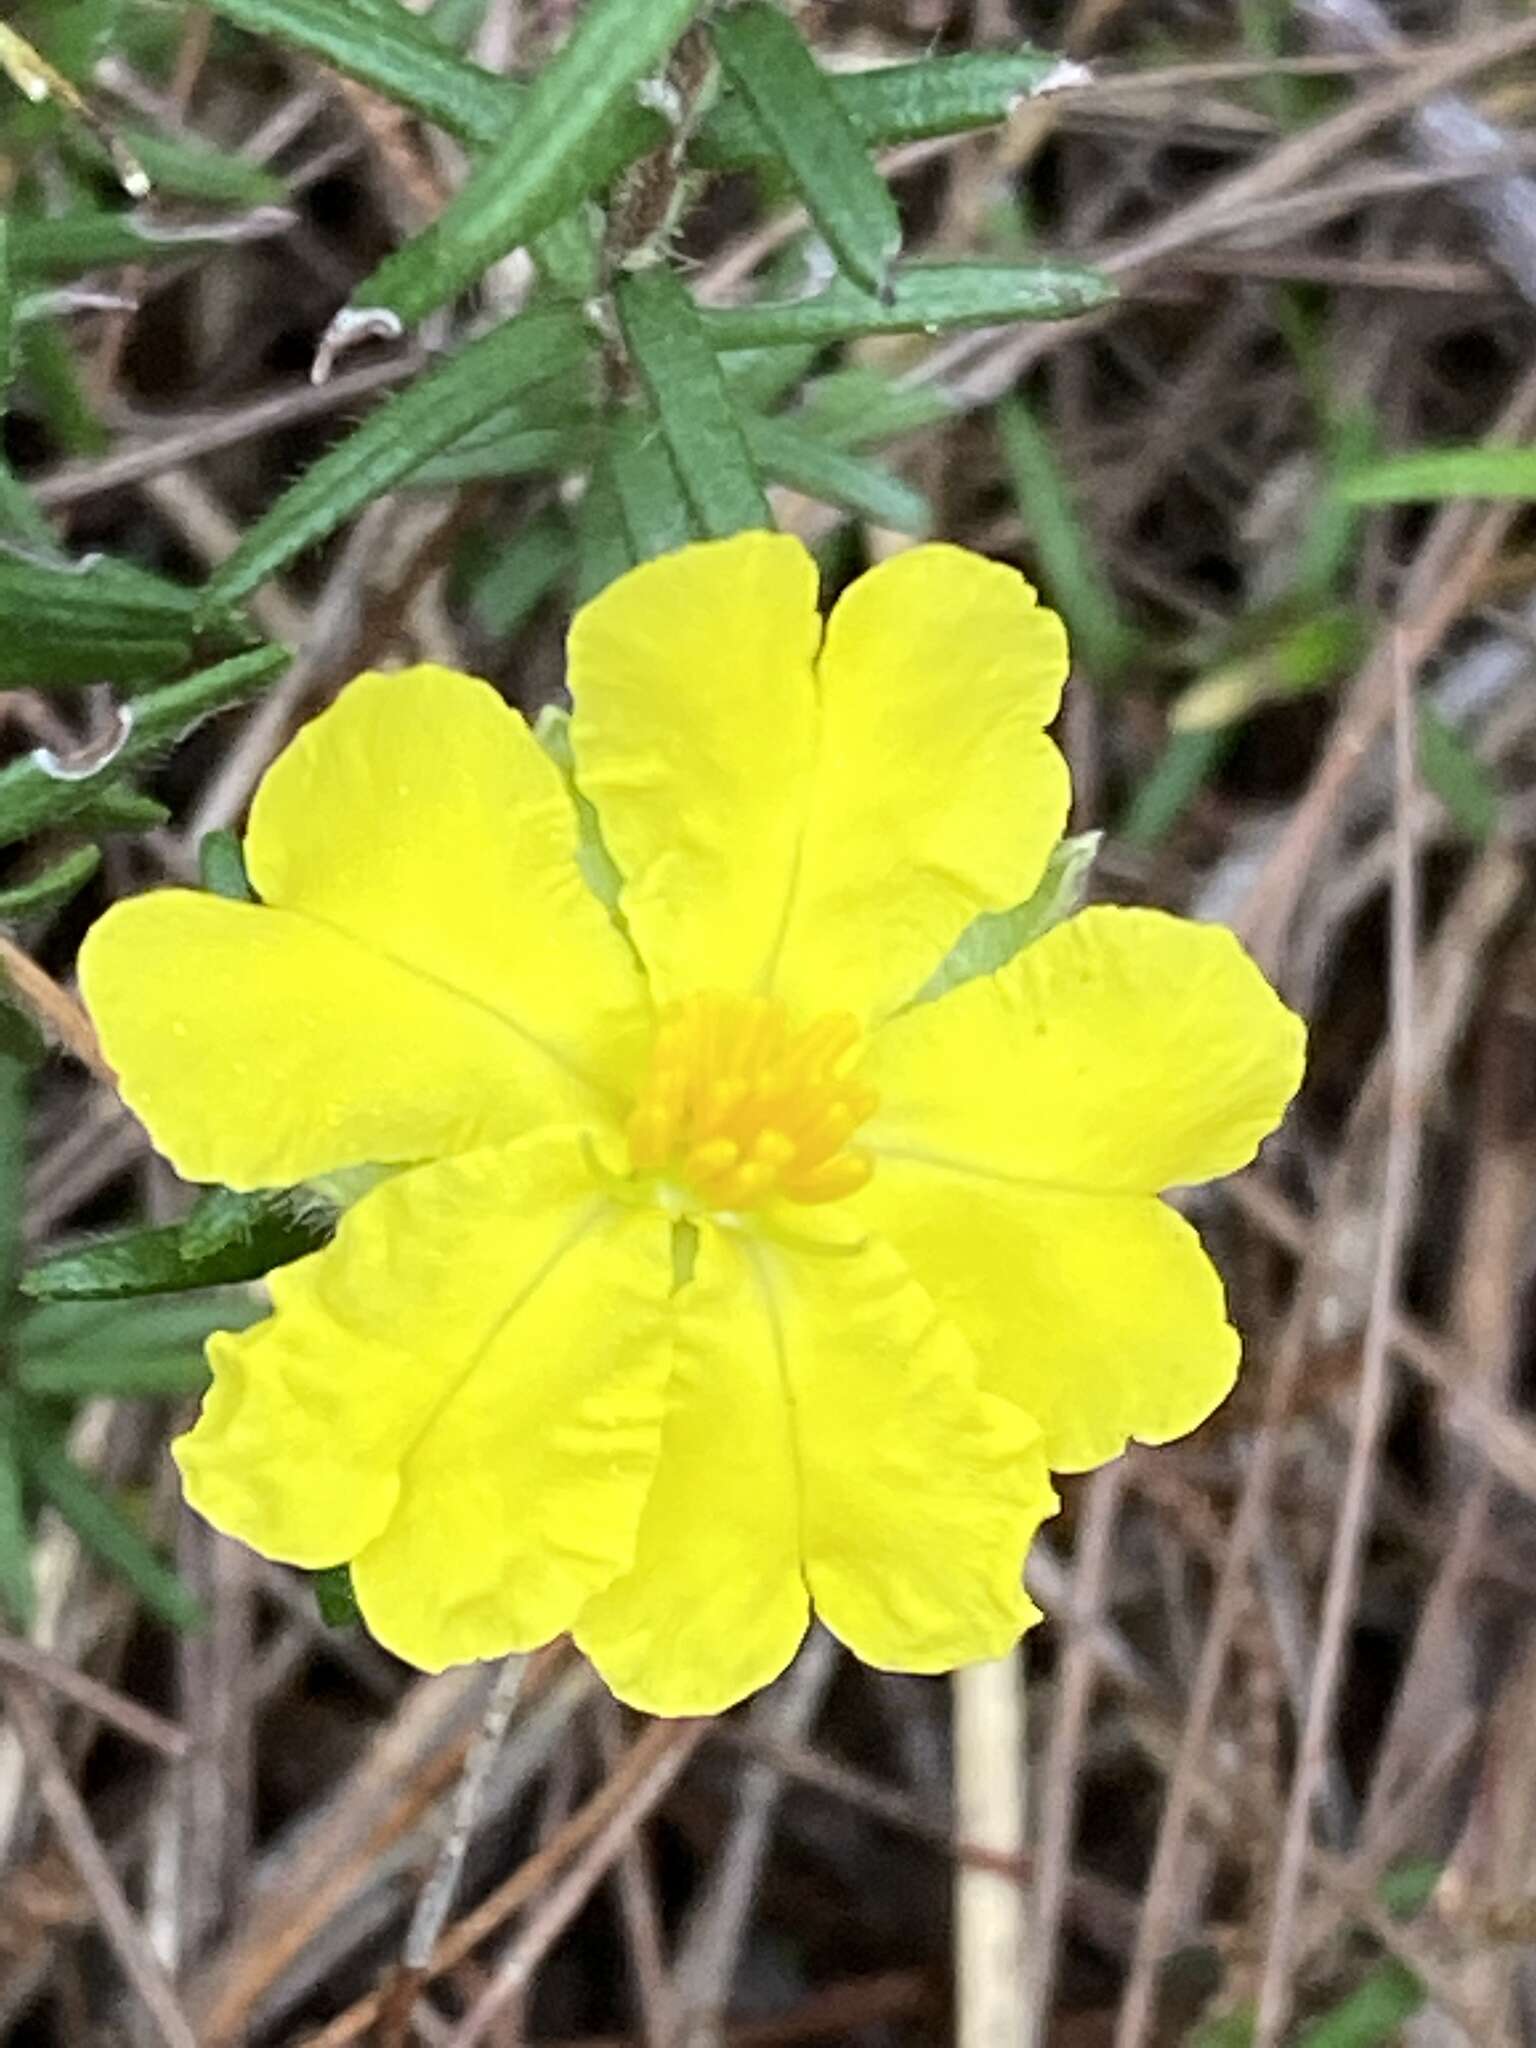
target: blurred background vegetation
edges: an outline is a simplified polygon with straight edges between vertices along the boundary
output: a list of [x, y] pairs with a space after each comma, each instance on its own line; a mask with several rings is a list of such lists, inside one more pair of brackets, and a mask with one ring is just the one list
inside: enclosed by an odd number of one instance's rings
[[[838, 0], [709, 10], [678, 0], [19, 0], [0, 27], [0, 1302], [0, 2037], [29, 2047], [377, 2041], [1123, 2048], [1510, 2048], [1536, 2037], [1536, 1458], [1530, 1316], [1536, 1198], [1536, 946], [1528, 890], [1536, 726], [1536, 18], [1517, 0]], [[259, 1276], [327, 1235], [335, 1190], [246, 1199], [180, 1187], [115, 1100], [71, 990], [74, 947], [108, 900], [170, 879], [244, 893], [236, 829], [260, 773], [294, 729], [360, 667], [431, 658], [492, 677], [559, 748], [563, 632], [573, 604], [649, 553], [770, 519], [808, 540], [833, 592], [864, 564], [929, 533], [1020, 563], [1070, 622], [1075, 672], [1062, 722], [1097, 894], [1234, 922], [1314, 1029], [1305, 1097], [1258, 1167], [1192, 1206], [1227, 1274], [1250, 1363], [1234, 1401], [1190, 1442], [1074, 1482], [1031, 1567], [1048, 1618], [1013, 1665], [948, 1684], [868, 1673], [816, 1637], [781, 1686], [718, 1726], [635, 1725], [559, 1647], [537, 1660], [482, 1797], [444, 1950], [415, 2009], [389, 1977], [491, 1676], [408, 1674], [349, 1626], [345, 1583], [312, 1583], [226, 1545], [180, 1510], [164, 1447], [203, 1385], [202, 1336], [260, 1313]]]

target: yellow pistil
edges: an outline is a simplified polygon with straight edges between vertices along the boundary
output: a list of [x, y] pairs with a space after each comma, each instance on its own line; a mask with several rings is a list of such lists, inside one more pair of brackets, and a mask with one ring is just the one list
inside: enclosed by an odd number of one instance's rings
[[855, 1194], [871, 1177], [868, 1157], [847, 1142], [878, 1105], [875, 1090], [845, 1072], [861, 1038], [858, 1022], [847, 1014], [829, 1014], [792, 1033], [783, 1004], [771, 998], [699, 992], [663, 1010], [649, 1068], [627, 1125], [634, 1171], [673, 1178], [718, 1211], [751, 1208], [773, 1198], [819, 1204]]

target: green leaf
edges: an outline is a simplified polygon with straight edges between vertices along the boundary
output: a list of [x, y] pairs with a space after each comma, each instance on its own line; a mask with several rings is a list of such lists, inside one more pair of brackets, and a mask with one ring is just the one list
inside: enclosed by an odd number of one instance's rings
[[100, 848], [87, 846], [75, 850], [48, 866], [33, 878], [0, 891], [0, 920], [13, 921], [56, 909], [73, 897], [95, 873], [101, 862]]
[[388, 259], [353, 295], [354, 308], [390, 312], [405, 324], [416, 322], [478, 281], [484, 271], [518, 245], [525, 244], [611, 178], [632, 153], [628, 145], [617, 153], [608, 121], [638, 84], [660, 65], [699, 8], [700, 0], [650, 0], [638, 9], [631, 0], [590, 0], [571, 35], [526, 93], [512, 129], [492, 146], [437, 220]]
[[635, 564], [631, 544], [610, 463], [604, 457], [593, 469], [575, 515], [576, 563], [576, 602], [585, 604]]
[[795, 345], [791, 347], [736, 351], [723, 365], [731, 396], [743, 415], [754, 412], [767, 412], [792, 392], [816, 362], [821, 352], [818, 346]]
[[122, 769], [146, 761], [212, 714], [252, 696], [290, 665], [288, 651], [269, 647], [242, 654], [135, 699], [131, 731], [107, 767], [80, 779], [64, 779], [46, 769], [34, 755], [0, 768], [0, 846], [27, 837], [44, 827], [72, 823], [92, 829], [135, 828], [164, 820], [166, 811], [121, 785]]
[[17, 1448], [0, 1416], [0, 1605], [14, 1627], [23, 1632], [29, 1631], [36, 1617], [36, 1593], [31, 1564], [31, 1533], [25, 1509], [22, 1470]]
[[200, 878], [206, 891], [233, 901], [253, 902], [256, 895], [250, 885], [240, 838], [233, 831], [221, 828], [207, 832], [200, 842], [198, 852]]
[[1423, 782], [1438, 798], [1461, 831], [1477, 844], [1487, 843], [1498, 827], [1501, 805], [1499, 790], [1489, 771], [1460, 734], [1428, 704], [1420, 702], [1417, 723], [1418, 766]]
[[1117, 294], [1113, 283], [1096, 271], [1066, 263], [1006, 265], [960, 264], [909, 264], [893, 274], [887, 298], [871, 296], [844, 279], [813, 295], [793, 300], [700, 310], [699, 317], [710, 344], [718, 351], [774, 347], [796, 342], [821, 345], [866, 334], [932, 332], [1025, 320], [1053, 320], [1074, 317], [1110, 303]]
[[22, 1277], [22, 1292], [37, 1301], [116, 1300], [143, 1295], [185, 1291], [258, 1279], [326, 1243], [334, 1231], [335, 1212], [314, 1199], [299, 1200], [283, 1190], [241, 1194], [216, 1189], [205, 1193], [182, 1223], [120, 1234], [59, 1255], [32, 1268]]
[[115, 1504], [74, 1465], [58, 1438], [31, 1414], [28, 1404], [14, 1399], [8, 1403], [25, 1469], [33, 1483], [98, 1558], [131, 1584], [149, 1609], [179, 1630], [200, 1628], [205, 1617], [195, 1597]]
[[562, 774], [576, 814], [578, 826], [577, 863], [587, 886], [607, 910], [617, 927], [627, 935], [627, 927], [618, 905], [624, 880], [605, 844], [597, 811], [582, 792], [575, 778], [575, 761], [570, 735], [570, 713], [552, 704], [541, 711], [534, 725], [535, 736]]
[[578, 365], [567, 361], [560, 375], [486, 411], [470, 430], [416, 469], [409, 479], [410, 488], [449, 489], [482, 478], [518, 476], [544, 469], [585, 469], [591, 460], [599, 416], [595, 390], [595, 360], [589, 349]]
[[1346, 502], [1359, 506], [1439, 501], [1467, 497], [1522, 500], [1536, 498], [1536, 445], [1484, 443], [1422, 450], [1389, 457], [1345, 473], [1339, 487]]
[[[0, 539], [10, 539], [45, 555], [57, 548], [53, 532], [28, 491], [16, 477], [0, 441]], [[17, 306], [12, 284], [9, 216], [0, 211], [0, 418], [8, 407], [17, 364], [16, 326]]]
[[1134, 795], [1117, 835], [1131, 846], [1153, 847], [1163, 840], [1229, 753], [1236, 728], [1224, 727], [1207, 731], [1171, 733], [1160, 755]]
[[[792, 416], [793, 423], [825, 441], [847, 449], [863, 448], [908, 435], [954, 420], [958, 409], [954, 400], [936, 386], [903, 386], [865, 365], [852, 365], [816, 379], [807, 388], [802, 408]], [[738, 358], [732, 355], [727, 364], [728, 373], [734, 371]]]
[[108, 679], [121, 687], [161, 679], [185, 663], [192, 647], [195, 594], [104, 556], [73, 563], [42, 554], [0, 553], [0, 611], [8, 629], [0, 639], [0, 688], [77, 686]]
[[12, 262], [18, 281], [72, 279], [89, 271], [117, 265], [181, 261], [192, 255], [283, 232], [292, 225], [292, 214], [273, 206], [268, 217], [245, 214], [232, 221], [217, 220], [168, 225], [131, 212], [85, 209], [58, 216], [41, 217], [17, 216], [13, 223]]
[[120, 1356], [107, 1348], [35, 1358], [21, 1357], [16, 1366], [16, 1383], [24, 1393], [40, 1398], [78, 1400], [105, 1398], [138, 1399], [180, 1399], [201, 1394], [209, 1385], [209, 1373], [200, 1348], [143, 1356]]
[[[0, 1093], [8, 1083], [9, 1072], [15, 1067], [30, 1068], [39, 1065], [49, 1055], [47, 1042], [30, 1017], [6, 997], [4, 980], [0, 977]], [[18, 1166], [22, 1155], [19, 1140], [11, 1139], [11, 1158]]]
[[[54, 442], [65, 456], [90, 456], [105, 452], [109, 438], [94, 409], [92, 398], [85, 386], [75, 352], [58, 321], [51, 317], [28, 319], [25, 305], [18, 306], [20, 356], [33, 409], [41, 415]], [[58, 551], [50, 535], [47, 551]]]
[[334, 1629], [349, 1628], [361, 1625], [362, 1617], [356, 1597], [349, 1566], [342, 1564], [314, 1572], [310, 1576], [320, 1617], [325, 1626]]
[[497, 541], [480, 562], [469, 565], [464, 578], [465, 599], [480, 629], [496, 638], [507, 638], [517, 632], [539, 603], [557, 587], [574, 566], [575, 544], [569, 521], [562, 512], [552, 508], [536, 516], [508, 542]]
[[897, 532], [920, 535], [931, 531], [933, 513], [925, 496], [885, 469], [818, 438], [794, 420], [757, 418], [746, 421], [747, 443], [759, 471], [768, 480], [793, 489], [821, 503], [837, 506]]
[[154, 183], [157, 194], [183, 197], [214, 205], [254, 206], [284, 204], [289, 194], [284, 180], [263, 166], [243, 156], [188, 136], [169, 136], [160, 132], [133, 128], [123, 131], [125, 140]]
[[739, 419], [690, 293], [670, 270], [659, 266], [623, 276], [615, 292], [616, 307], [628, 350], [654, 404], [663, 437], [702, 533], [715, 538], [773, 524]]
[[1125, 618], [1103, 568], [1069, 480], [1046, 433], [1022, 399], [1014, 399], [998, 407], [998, 428], [1018, 513], [1039, 558], [1042, 584], [1067, 624], [1073, 649], [1094, 680], [1108, 685], [1121, 676], [1135, 658], [1141, 638]]
[[[962, 133], [999, 123], [1061, 68], [1059, 57], [1022, 48], [1004, 53], [967, 53], [837, 75], [830, 80], [846, 121], [866, 148], [896, 145], [936, 136]], [[775, 148], [758, 117], [739, 94], [725, 95], [702, 125], [691, 152], [697, 162], [718, 169], [742, 169], [774, 159]]]
[[694, 537], [693, 516], [659, 425], [649, 410], [631, 407], [618, 417], [609, 434], [608, 461], [635, 559], [643, 560], [680, 548]]
[[315, 55], [400, 106], [407, 107], [468, 142], [483, 143], [509, 133], [520, 118], [524, 95], [516, 86], [453, 54], [428, 28], [394, 0], [386, 7], [359, 4], [359, 0], [213, 0], [214, 11], [237, 26]]
[[589, 332], [574, 309], [558, 308], [529, 312], [488, 332], [381, 405], [345, 440], [324, 455], [248, 531], [208, 584], [203, 603], [211, 610], [239, 602], [295, 556], [334, 531], [376, 497], [400, 484], [427, 460], [466, 434], [493, 405], [504, 403], [514, 391], [570, 369], [586, 352]]
[[1390, 2048], [1402, 2039], [1402, 2028], [1427, 2002], [1423, 1984], [1408, 1968], [1392, 1957], [1380, 1963], [1359, 1987], [1324, 2016], [1301, 2030], [1296, 2037], [1296, 2048]]
[[868, 292], [880, 294], [902, 245], [902, 227], [896, 206], [831, 83], [786, 15], [768, 0], [747, 0], [716, 18], [712, 36], [724, 70], [755, 117], [842, 269]]
[[1101, 832], [1088, 832], [1063, 839], [1052, 854], [1038, 888], [1027, 901], [1008, 910], [980, 915], [964, 932], [928, 982], [911, 1001], [913, 1005], [933, 1001], [964, 982], [999, 970], [1025, 948], [1080, 908], [1086, 894], [1091, 867], [1103, 837]]
[[76, 1301], [43, 1303], [26, 1307], [17, 1327], [17, 1343], [23, 1374], [64, 1375], [109, 1352], [127, 1371], [173, 1354], [200, 1353], [206, 1338], [215, 1331], [244, 1328], [265, 1313], [255, 1292], [245, 1287], [194, 1294], [170, 1294], [123, 1301]]

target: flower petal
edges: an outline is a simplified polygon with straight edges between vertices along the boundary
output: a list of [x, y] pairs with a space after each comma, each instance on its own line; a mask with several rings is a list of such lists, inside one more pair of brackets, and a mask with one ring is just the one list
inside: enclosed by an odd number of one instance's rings
[[705, 1234], [694, 1279], [677, 1301], [680, 1364], [661, 1457], [630, 1572], [597, 1595], [578, 1620], [575, 1637], [619, 1696], [651, 1713], [719, 1712], [783, 1670], [805, 1630], [808, 1593], [825, 1624], [866, 1662], [904, 1671], [938, 1671], [1001, 1653], [1036, 1616], [1022, 1589], [1022, 1562], [1036, 1524], [1055, 1507], [1033, 1423], [981, 1389], [968, 1345], [887, 1245], [859, 1241], [828, 1214], [802, 1249], [713, 1231]]
[[594, 1189], [574, 1132], [550, 1133], [421, 1168], [382, 1184], [346, 1214], [334, 1245], [273, 1277], [274, 1317], [246, 1333], [211, 1344], [214, 1384], [196, 1428], [176, 1446], [190, 1500], [212, 1523], [270, 1556], [314, 1567], [350, 1559], [363, 1616], [381, 1641], [424, 1668], [530, 1646], [566, 1628], [589, 1593], [627, 1565], [658, 1450], [669, 1361], [666, 1308], [672, 1274], [664, 1219], [616, 1207]]
[[252, 1187], [364, 1161], [396, 1162], [475, 1145], [622, 1101], [648, 1026], [642, 984], [626, 946], [578, 876], [576, 816], [558, 775], [520, 719], [487, 684], [437, 668], [360, 677], [290, 745], [265, 777], [253, 806], [246, 851], [251, 878], [269, 907], [254, 909], [166, 891], [114, 908], [86, 939], [81, 984], [126, 1098], [185, 1176]]
[[760, 1290], [738, 1247], [714, 1230], [701, 1236], [693, 1278], [676, 1299], [676, 1360], [658, 1469], [641, 1521], [633, 1566], [585, 1606], [574, 1636], [615, 1694], [642, 1712], [665, 1715], [718, 1713], [775, 1678], [791, 1660], [809, 1622], [809, 1602], [800, 1565], [798, 1493], [790, 1414]]
[[914, 995], [978, 913], [1012, 906], [1030, 896], [1065, 825], [1071, 791], [1065, 763], [1042, 729], [1055, 717], [1068, 667], [1065, 629], [1016, 570], [953, 547], [935, 543], [900, 553], [852, 583], [832, 612], [818, 671], [822, 716], [817, 780], [775, 978], [779, 992], [812, 1011], [834, 1002], [873, 1019]]
[[1055, 1510], [1037, 1427], [1016, 1409], [982, 1390], [971, 1348], [892, 1249], [876, 1237], [855, 1248], [792, 1251], [766, 1246], [756, 1256], [757, 1274], [795, 1421], [806, 1577], [816, 1611], [828, 1628], [865, 1662], [887, 1669], [931, 1673], [1004, 1653], [1037, 1616], [1021, 1585], [1025, 1553], [1039, 1522]]
[[1231, 1390], [1239, 1360], [1239, 1339], [1227, 1321], [1221, 1281], [1189, 1224], [1158, 1197], [1053, 1193], [911, 1161], [885, 1160], [857, 1205], [870, 1224], [891, 1239], [945, 1312], [963, 1329], [981, 1362], [983, 1385], [1026, 1411], [1044, 1430], [1046, 1459], [1052, 1470], [1081, 1472], [1120, 1454], [1130, 1438], [1156, 1444], [1183, 1435], [1205, 1420]]
[[1066, 768], [1042, 729], [1055, 713], [1067, 664], [1063, 628], [1016, 572], [949, 546], [917, 547], [857, 580], [834, 609], [820, 663], [814, 563], [799, 542], [755, 532], [666, 556], [625, 575], [576, 617], [569, 644], [577, 779], [599, 811], [608, 846], [625, 878], [624, 909], [660, 996], [706, 987], [776, 990], [809, 1015], [835, 1005], [879, 1017], [916, 991], [976, 913], [1013, 904], [1030, 894], [1066, 819]]
[[660, 1002], [698, 988], [754, 989], [781, 931], [815, 745], [814, 657], [821, 637], [815, 564], [801, 543], [788, 536], [751, 532], [656, 559], [622, 577], [576, 615], [570, 635], [571, 734], [579, 784], [598, 810], [606, 845], [625, 878], [622, 907]]
[[880, 1110], [861, 1136], [876, 1157], [936, 1161], [1036, 1187], [1105, 1193], [1150, 1193], [1219, 1176], [1248, 1162], [1299, 1086], [1304, 1057], [1304, 1026], [1281, 1002], [1231, 932], [1152, 911], [1100, 907], [1082, 912], [1026, 948], [1007, 967], [896, 1017], [872, 1042], [860, 1073], [880, 1091]]
[[357, 1163], [398, 1164], [512, 1138], [529, 1123], [578, 1115], [596, 1099], [584, 1085], [531, 1058], [524, 1042], [490, 1011], [336, 931], [296, 914], [180, 890], [162, 890], [116, 905], [88, 934], [79, 963], [82, 989], [125, 1100], [184, 1178], [246, 1188], [284, 1184]]

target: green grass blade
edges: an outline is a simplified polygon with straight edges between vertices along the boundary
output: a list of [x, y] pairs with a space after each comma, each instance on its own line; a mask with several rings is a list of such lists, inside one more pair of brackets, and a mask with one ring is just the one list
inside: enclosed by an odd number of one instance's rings
[[665, 58], [700, 6], [696, 0], [592, 0], [567, 41], [527, 91], [513, 129], [492, 147], [438, 219], [388, 259], [352, 296], [355, 308], [390, 312], [404, 323], [416, 322], [475, 283], [491, 264], [544, 230], [648, 144], [616, 150], [610, 118]]
[[702, 534], [715, 537], [771, 525], [771, 517], [739, 417], [691, 296], [672, 272], [660, 266], [625, 276], [614, 297], [629, 352], [654, 404], [661, 431]]
[[932, 510], [926, 497], [888, 470], [818, 437], [795, 421], [757, 418], [746, 422], [747, 445], [763, 478], [788, 487], [818, 502], [843, 509], [897, 532], [921, 536], [932, 530]]
[[823, 345], [859, 336], [891, 333], [930, 332], [1027, 320], [1051, 320], [1075, 317], [1113, 301], [1114, 284], [1096, 271], [1070, 264], [998, 265], [992, 264], [912, 264], [892, 274], [888, 296], [880, 299], [841, 279], [817, 294], [794, 300], [701, 310], [700, 318], [711, 345], [719, 351], [776, 347], [792, 343]]
[[204, 1615], [194, 1596], [122, 1512], [71, 1460], [59, 1440], [30, 1413], [26, 1403], [13, 1403], [22, 1458], [31, 1481], [94, 1554], [133, 1586], [150, 1610], [179, 1630], [201, 1627]]
[[1356, 506], [1430, 502], [1467, 497], [1523, 500], [1536, 498], [1536, 445], [1487, 444], [1426, 449], [1384, 458], [1347, 472], [1339, 487], [1346, 502]]
[[712, 37], [724, 70], [756, 118], [814, 222], [845, 272], [866, 290], [879, 295], [902, 245], [902, 227], [895, 203], [847, 115], [838, 94], [787, 16], [768, 0], [747, 0], [716, 19]]
[[580, 361], [587, 351], [589, 333], [577, 311], [565, 307], [529, 312], [488, 332], [387, 401], [344, 441], [321, 457], [249, 530], [206, 587], [203, 603], [210, 612], [237, 603], [303, 550], [330, 534], [375, 498], [403, 482], [426, 461], [466, 434], [493, 406], [506, 403], [517, 390], [550, 377]]
[[1124, 616], [1101, 563], [1070, 483], [1042, 426], [1022, 398], [1001, 405], [997, 424], [1018, 514], [1039, 557], [1042, 585], [1067, 624], [1074, 654], [1095, 681], [1109, 685], [1122, 675], [1135, 657], [1140, 638]]
[[1235, 736], [1235, 727], [1222, 728], [1171, 734], [1156, 762], [1135, 793], [1119, 829], [1119, 837], [1133, 847], [1151, 847], [1161, 843], [1229, 753]]

